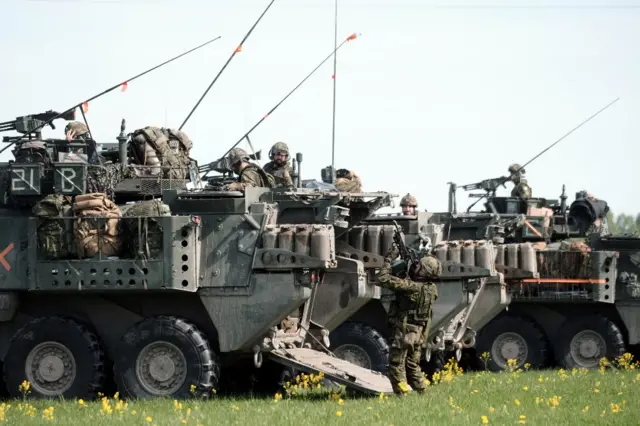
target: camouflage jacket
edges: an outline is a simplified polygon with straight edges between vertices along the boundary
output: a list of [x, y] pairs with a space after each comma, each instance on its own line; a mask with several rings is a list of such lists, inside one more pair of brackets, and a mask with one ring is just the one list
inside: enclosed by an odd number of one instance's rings
[[336, 179], [335, 184], [336, 189], [343, 192], [348, 192], [355, 193], [362, 192], [362, 185], [359, 176], [352, 171], [348, 171], [345, 175]]
[[436, 300], [438, 296], [437, 288], [435, 284], [430, 282], [418, 282], [393, 276], [391, 272], [391, 265], [388, 257], [384, 265], [376, 275], [377, 285], [394, 291], [395, 297], [391, 305], [389, 313], [389, 320], [393, 323], [410, 323], [424, 325], [431, 315], [431, 308], [432, 302]]
[[284, 186], [292, 186], [293, 182], [291, 176], [292, 171], [290, 165], [287, 163], [282, 166], [278, 166], [273, 160], [263, 166], [264, 171], [274, 176], [276, 184]]
[[238, 178], [238, 181], [230, 184], [229, 183], [228, 190], [233, 191], [239, 190], [243, 192], [246, 187], [259, 187], [272, 188], [274, 185], [274, 178], [263, 170], [258, 166], [251, 163], [241, 171]]
[[514, 187], [511, 193], [512, 198], [513, 197], [520, 197], [524, 199], [527, 199], [532, 197], [532, 192], [531, 188], [526, 181], [523, 180]]

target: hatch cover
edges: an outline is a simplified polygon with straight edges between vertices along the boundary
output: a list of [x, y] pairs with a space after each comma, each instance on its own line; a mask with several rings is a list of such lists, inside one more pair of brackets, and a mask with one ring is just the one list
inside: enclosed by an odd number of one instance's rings
[[307, 373], [312, 373], [316, 374], [322, 372], [326, 378], [362, 392], [379, 395], [381, 393], [388, 394], [393, 393], [391, 384], [387, 376], [379, 372], [364, 368], [326, 353], [308, 348], [296, 348], [292, 349], [276, 349], [268, 354], [275, 361], [281, 364], [293, 367]]

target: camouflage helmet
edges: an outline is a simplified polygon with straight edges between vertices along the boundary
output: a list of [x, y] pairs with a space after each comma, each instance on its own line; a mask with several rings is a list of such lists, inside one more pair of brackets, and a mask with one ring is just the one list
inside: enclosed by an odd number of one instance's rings
[[283, 153], [287, 158], [289, 155], [289, 149], [286, 143], [282, 142], [276, 142], [271, 148], [269, 152], [269, 158], [272, 160], [277, 153]]
[[518, 163], [514, 163], [509, 166], [508, 171], [510, 174], [514, 174], [517, 172], [520, 174], [525, 174], [525, 169], [521, 167]]
[[409, 193], [408, 193], [404, 196], [403, 196], [400, 202], [400, 206], [403, 207], [403, 206], [418, 207], [418, 205], [417, 198]]
[[415, 274], [417, 278], [436, 279], [442, 274], [442, 266], [440, 261], [436, 257], [427, 254], [422, 257], [420, 261], [419, 267]]
[[65, 127], [65, 134], [69, 132], [70, 131], [74, 131], [75, 133], [74, 137], [84, 136], [87, 132], [88, 134], [88, 129], [86, 125], [85, 124], [78, 121], [70, 121]]
[[250, 161], [250, 158], [246, 151], [240, 148], [233, 148], [229, 153], [227, 157], [229, 160], [230, 165], [232, 166], [241, 161], [248, 162]]

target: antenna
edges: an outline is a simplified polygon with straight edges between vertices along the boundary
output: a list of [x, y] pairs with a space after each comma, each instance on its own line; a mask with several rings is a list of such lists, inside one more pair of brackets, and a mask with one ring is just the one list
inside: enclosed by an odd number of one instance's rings
[[337, 77], [336, 73], [337, 69], [337, 37], [338, 25], [337, 21], [338, 17], [338, 0], [335, 0], [334, 15], [334, 53], [333, 60], [334, 58], [333, 67], [333, 108], [332, 115], [333, 113], [332, 122], [332, 151], [331, 162], [332, 170], [331, 183], [335, 183], [335, 135], [336, 113], [336, 81]]

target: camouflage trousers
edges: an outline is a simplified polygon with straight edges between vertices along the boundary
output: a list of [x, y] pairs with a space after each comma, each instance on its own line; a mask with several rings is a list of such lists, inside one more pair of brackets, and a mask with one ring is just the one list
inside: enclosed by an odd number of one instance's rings
[[394, 393], [400, 395], [406, 393], [407, 389], [403, 389], [403, 384], [409, 384], [414, 391], [422, 392], [426, 390], [425, 377], [420, 367], [420, 363], [422, 352], [422, 335], [424, 330], [424, 326], [407, 324], [406, 329], [401, 326], [394, 326], [392, 332], [392, 342], [389, 355], [389, 362], [388, 375], [391, 382]]

